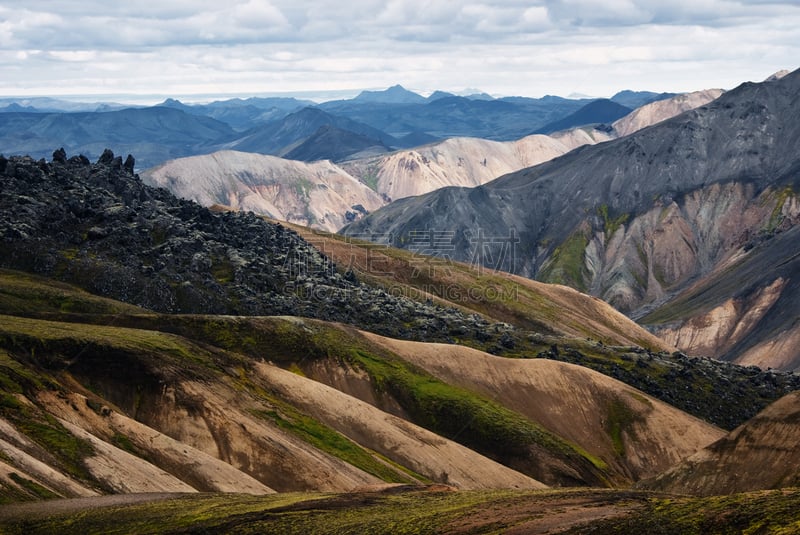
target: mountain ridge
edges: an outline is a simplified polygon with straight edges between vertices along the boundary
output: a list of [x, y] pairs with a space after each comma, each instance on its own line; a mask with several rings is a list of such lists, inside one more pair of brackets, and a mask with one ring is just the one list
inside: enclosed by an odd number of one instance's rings
[[[402, 199], [345, 228], [342, 232], [393, 237], [395, 246], [412, 230], [447, 229], [455, 233], [453, 259], [467, 259], [472, 254], [470, 236], [481, 230], [488, 236], [507, 236], [513, 229], [521, 239], [517, 255], [502, 266], [504, 270], [566, 284], [600, 295], [630, 314], [680, 289], [687, 281], [708, 271], [734, 249], [744, 245], [766, 225], [775, 212], [782, 218], [783, 203], [792, 202], [779, 192], [786, 186], [796, 187], [798, 163], [792, 148], [800, 134], [790, 110], [796, 110], [799, 70], [778, 80], [759, 84], [745, 83], [710, 103], [617, 140], [593, 146], [585, 146], [536, 167], [513, 173], [472, 189], [450, 188], [412, 199]], [[733, 226], [742, 209], [752, 214], [745, 228]], [[666, 240], [656, 249], [639, 237], [650, 235]], [[721, 204], [704, 209], [705, 198]], [[725, 214], [724, 220], [711, 217], [715, 210]]]

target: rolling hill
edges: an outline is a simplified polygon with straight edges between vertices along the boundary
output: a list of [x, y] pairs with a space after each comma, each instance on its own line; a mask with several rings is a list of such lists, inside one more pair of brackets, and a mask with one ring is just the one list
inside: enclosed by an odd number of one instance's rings
[[641, 483], [639, 487], [671, 492], [707, 496], [729, 494], [754, 490], [796, 487], [800, 484], [800, 450], [797, 439], [800, 433], [800, 394], [792, 393], [777, 401], [753, 418], [724, 437], [659, 476]]

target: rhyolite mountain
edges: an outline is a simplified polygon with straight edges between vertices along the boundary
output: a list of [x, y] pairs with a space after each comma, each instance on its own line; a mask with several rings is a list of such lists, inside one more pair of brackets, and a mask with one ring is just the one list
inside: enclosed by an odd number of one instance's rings
[[[381, 205], [403, 197], [423, 194], [445, 186], [473, 186], [486, 183], [501, 175], [560, 156], [578, 146], [606, 141], [642, 128], [713, 100], [721, 92], [711, 90], [678, 96], [646, 105], [601, 130], [591, 127], [583, 127], [555, 133], [551, 136], [533, 135], [514, 141], [505, 142], [459, 137], [433, 142], [426, 136], [407, 136], [401, 143], [420, 143], [415, 148], [386, 152], [388, 147], [373, 139], [325, 123], [315, 133], [293, 145], [284, 158], [247, 156], [237, 151], [219, 151], [210, 154], [176, 159], [142, 172], [143, 179], [165, 187], [177, 195], [207, 205], [220, 204], [326, 230], [336, 230]], [[351, 177], [372, 189], [383, 201], [377, 205], [367, 198], [371, 196], [360, 187], [350, 188], [350, 193], [364, 197], [341, 202], [344, 198], [332, 198], [327, 179], [314, 170], [324, 168], [330, 177]], [[330, 158], [344, 161], [306, 164], [290, 160], [316, 161]], [[247, 169], [241, 163], [249, 160], [255, 168]]]
[[142, 172], [142, 179], [146, 184], [166, 188], [178, 197], [195, 201], [204, 206], [222, 205], [232, 210], [250, 211], [276, 219], [331, 231], [335, 231], [348, 223], [385, 204], [381, 196], [329, 161], [303, 162], [266, 155], [233, 151], [219, 151], [212, 154], [176, 159]]
[[[611, 142], [580, 148], [549, 162], [511, 174], [476, 188], [446, 188], [424, 196], [397, 201], [344, 229], [347, 234], [391, 236], [393, 244], [402, 246], [411, 231], [444, 230], [454, 233], [453, 247], [446, 252], [454, 258], [468, 260], [474, 256], [476, 240], [516, 236], [519, 240], [514, 254], [506, 256], [503, 269], [547, 281], [564, 283], [601, 297], [616, 307], [636, 317], [659, 305], [739, 252], [746, 253], [752, 246], [771, 247], [770, 241], [761, 239], [792, 225], [797, 216], [795, 192], [800, 174], [800, 156], [796, 149], [800, 142], [800, 70], [778, 79], [760, 83], [746, 83], [703, 106]], [[787, 328], [795, 314], [783, 312]], [[776, 361], [787, 361], [786, 356], [776, 355]]]
[[717, 357], [763, 368], [800, 369], [800, 354], [796, 349], [800, 343], [800, 328], [794, 320], [796, 305], [800, 299], [800, 281], [797, 276], [800, 271], [800, 229], [796, 209], [782, 206], [791, 215], [787, 218], [775, 213], [775, 220], [780, 219], [785, 228], [768, 228], [715, 270], [700, 279], [669, 301], [639, 319], [664, 339], [692, 354]]

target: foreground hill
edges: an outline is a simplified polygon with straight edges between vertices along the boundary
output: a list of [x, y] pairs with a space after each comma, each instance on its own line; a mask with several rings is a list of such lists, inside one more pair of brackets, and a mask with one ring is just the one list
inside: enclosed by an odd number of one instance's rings
[[641, 483], [641, 487], [664, 491], [708, 496], [741, 492], [757, 489], [771, 489], [800, 486], [800, 447], [798, 440], [800, 433], [800, 393], [792, 393], [777, 401], [753, 418], [723, 438], [656, 478]]
[[[517, 255], [507, 257], [499, 268], [552, 282], [561, 282], [598, 296], [635, 317], [681, 291], [765, 233], [786, 228], [796, 217], [794, 194], [798, 165], [796, 147], [800, 134], [796, 117], [800, 70], [782, 78], [759, 84], [748, 83], [728, 92], [711, 103], [617, 140], [580, 149], [535, 167], [505, 176], [477, 188], [447, 188], [424, 196], [398, 201], [347, 227], [345, 232], [363, 237], [392, 235], [394, 245], [409, 247], [411, 233], [426, 229], [447, 229], [455, 234], [450, 257], [466, 261], [474, 256], [474, 233], [479, 229], [488, 237], [519, 235]], [[788, 361], [786, 356], [778, 355], [775, 361]]]
[[[11, 496], [41, 487], [59, 496], [86, 496], [99, 492], [228, 491], [257, 493], [294, 490], [342, 490], [385, 482], [440, 482], [461, 488], [542, 487], [534, 478], [552, 485], [620, 485], [656, 474], [722, 436], [724, 432], [596, 372], [568, 364], [544, 360], [515, 361], [456, 346], [412, 346], [336, 324], [286, 317], [170, 316], [139, 312], [131, 307], [42, 279], [6, 271], [0, 281], [0, 313], [29, 316], [2, 315], [0, 342], [3, 400], [0, 424], [4, 428], [5, 484]], [[483, 379], [488, 365], [502, 385], [519, 384], [502, 394]], [[16, 309], [19, 301], [29, 303], [26, 309]], [[529, 406], [534, 398], [544, 404]], [[381, 457], [393, 463], [383, 467]]]
[[[542, 488], [541, 484], [457, 444], [312, 381], [277, 368], [268, 370], [249, 359], [184, 337], [149, 330], [26, 319], [4, 315], [0, 341], [3, 347], [3, 396], [2, 417], [3, 485], [5, 498], [84, 496], [109, 493], [223, 491], [257, 494], [295, 490], [343, 490], [386, 482], [415, 482], [446, 479], [461, 488]], [[348, 417], [357, 419], [359, 426], [346, 428], [343, 435], [279, 393], [280, 378], [295, 378], [293, 396], [317, 397], [321, 407], [348, 407]], [[225, 327], [208, 318], [177, 318], [176, 322], [201, 327]], [[289, 320], [266, 320], [267, 337]], [[152, 318], [155, 322], [173, 322], [167, 318]], [[39, 356], [24, 355], [35, 348]]]

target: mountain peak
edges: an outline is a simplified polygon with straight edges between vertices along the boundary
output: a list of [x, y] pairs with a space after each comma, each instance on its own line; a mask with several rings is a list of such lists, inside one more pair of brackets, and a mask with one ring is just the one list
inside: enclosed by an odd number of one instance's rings
[[363, 91], [353, 99], [356, 101], [363, 102], [378, 102], [383, 103], [406, 104], [423, 103], [427, 100], [420, 95], [406, 89], [401, 84], [397, 84], [381, 91]]

